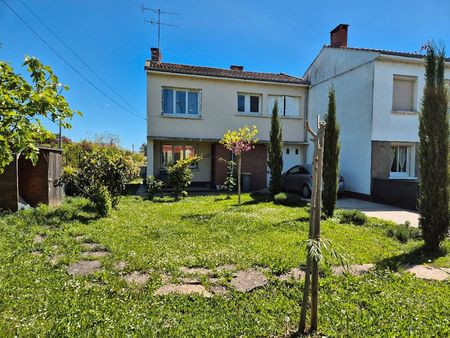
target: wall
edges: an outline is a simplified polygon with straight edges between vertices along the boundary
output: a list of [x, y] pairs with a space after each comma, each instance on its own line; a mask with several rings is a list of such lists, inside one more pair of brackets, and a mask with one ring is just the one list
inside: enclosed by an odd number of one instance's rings
[[19, 157], [18, 164], [19, 188], [19, 195], [28, 203], [32, 206], [36, 206], [40, 203], [49, 204], [49, 187], [48, 174], [49, 158], [48, 152], [44, 152], [41, 150], [36, 164], [34, 167], [31, 161], [26, 159], [22, 156]]
[[[393, 87], [393, 79], [394, 75], [399, 75], [416, 76], [417, 80], [415, 100], [415, 105], [419, 111], [421, 103], [425, 84], [425, 71], [423, 61], [419, 61], [413, 60], [408, 63], [389, 61], [375, 61], [374, 81], [373, 129], [372, 139], [375, 141], [419, 142], [418, 132], [419, 122], [419, 113], [392, 113]], [[450, 80], [450, 69], [448, 65], [445, 72], [445, 78]]]
[[[259, 131], [258, 138], [262, 141], [269, 141], [270, 118], [268, 111], [268, 94], [301, 96], [301, 117], [295, 118], [282, 118], [283, 134], [283, 140], [291, 142], [304, 142], [304, 118], [306, 90], [305, 86], [232, 80], [179, 75], [147, 72], [147, 110], [148, 136], [153, 137], [219, 140], [227, 130], [237, 129], [245, 125], [256, 125]], [[162, 86], [197, 89], [201, 89], [201, 118], [179, 118], [171, 116], [162, 116], [161, 95]], [[262, 94], [262, 114], [258, 116], [246, 116], [237, 114], [237, 92]]]
[[15, 211], [19, 210], [18, 209], [18, 191], [17, 164], [17, 160], [15, 157], [14, 161], [4, 168], [4, 172], [0, 176], [0, 209]]
[[[312, 80], [308, 96], [308, 121], [315, 131], [318, 113], [323, 120], [328, 108], [328, 91], [332, 84], [336, 90], [336, 107], [337, 119], [340, 125], [340, 142], [341, 146], [340, 159], [340, 173], [344, 176], [346, 184], [346, 190], [363, 194], [370, 195], [371, 179], [372, 99], [374, 62], [369, 62], [375, 53], [365, 53], [329, 48], [325, 48], [322, 54], [316, 59], [317, 63], [313, 64], [305, 75]], [[307, 163], [311, 163], [312, 159], [313, 146], [309, 146], [307, 150]]]

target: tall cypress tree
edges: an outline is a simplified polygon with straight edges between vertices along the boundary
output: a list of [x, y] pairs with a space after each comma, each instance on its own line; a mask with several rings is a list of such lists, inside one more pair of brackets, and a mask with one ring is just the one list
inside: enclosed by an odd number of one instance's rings
[[426, 80], [422, 102], [419, 131], [420, 141], [419, 157], [420, 163], [420, 191], [419, 202], [420, 222], [426, 247], [432, 251], [437, 253], [441, 241], [445, 238], [449, 225], [449, 215], [448, 204], [449, 200], [447, 162], [448, 164], [449, 128], [447, 110], [448, 105], [444, 83], [444, 71], [445, 49], [430, 42], [427, 47], [427, 51], [425, 68], [426, 72], [425, 76]]
[[334, 212], [337, 196], [338, 180], [339, 170], [338, 172], [340, 147], [339, 142], [339, 126], [336, 119], [336, 114], [335, 91], [333, 87], [330, 87], [328, 95], [328, 112], [325, 119], [326, 124], [324, 144], [323, 173], [323, 211], [327, 217], [332, 217]]
[[271, 196], [273, 197], [281, 191], [281, 178], [283, 165], [282, 152], [282, 129], [279, 116], [278, 115], [278, 103], [276, 99], [274, 106], [272, 110], [271, 125], [270, 136], [269, 155], [269, 159], [268, 164], [270, 171], [271, 175], [270, 184], [269, 188]]

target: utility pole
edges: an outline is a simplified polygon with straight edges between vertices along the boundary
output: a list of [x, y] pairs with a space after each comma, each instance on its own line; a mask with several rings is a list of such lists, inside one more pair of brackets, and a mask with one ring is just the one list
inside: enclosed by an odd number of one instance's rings
[[148, 23], [159, 26], [158, 27], [157, 46], [158, 50], [160, 47], [160, 45], [161, 25], [165, 26], [176, 27], [180, 27], [177, 25], [173, 25], [175, 24], [161, 22], [161, 15], [169, 14], [170, 15], [179, 15], [179, 13], [164, 11], [158, 8], [158, 9], [149, 8], [145, 7], [142, 3], [141, 8], [142, 12], [146, 11], [150, 11], [156, 14], [157, 14], [157, 21], [156, 21], [152, 19], [148, 20], [144, 20], [144, 23]]

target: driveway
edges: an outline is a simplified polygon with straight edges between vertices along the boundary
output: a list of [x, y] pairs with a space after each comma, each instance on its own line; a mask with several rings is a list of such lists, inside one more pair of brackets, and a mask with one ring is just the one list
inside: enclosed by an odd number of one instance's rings
[[409, 210], [386, 205], [363, 200], [351, 198], [341, 198], [337, 200], [337, 207], [343, 209], [354, 209], [362, 211], [366, 215], [371, 217], [375, 217], [386, 220], [392, 221], [398, 224], [403, 223], [406, 221], [410, 222], [411, 226], [418, 227], [419, 221], [419, 213], [414, 211]]

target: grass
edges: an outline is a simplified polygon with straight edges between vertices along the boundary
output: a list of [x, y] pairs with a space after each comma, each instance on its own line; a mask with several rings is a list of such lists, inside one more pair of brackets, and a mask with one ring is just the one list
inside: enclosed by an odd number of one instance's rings
[[[123, 197], [118, 209], [106, 218], [98, 218], [87, 201], [73, 197], [57, 210], [46, 207], [0, 216], [0, 336], [124, 336], [258, 336], [283, 335], [287, 328], [294, 328], [298, 320], [302, 282], [280, 282], [274, 276], [305, 263], [305, 242], [308, 226], [308, 209], [276, 205], [244, 195], [242, 208], [236, 207], [236, 198], [227, 201], [223, 196], [191, 197], [179, 202], [166, 198], [156, 198], [153, 202], [130, 196]], [[336, 277], [329, 275], [327, 266], [323, 266], [325, 277], [321, 279], [319, 329], [330, 336], [448, 336], [450, 332], [448, 314], [450, 307], [450, 282], [430, 282], [417, 279], [403, 273], [377, 271], [361, 277]], [[322, 236], [330, 240], [334, 249], [347, 257], [350, 263], [377, 263], [381, 266], [395, 268], [411, 260], [450, 267], [449, 255], [430, 257], [420, 251], [422, 241], [412, 240], [404, 244], [387, 235], [387, 224], [371, 218], [365, 226], [342, 224], [332, 218], [322, 222]], [[213, 268], [223, 264], [236, 264], [239, 268], [258, 267], [266, 268], [271, 284], [247, 294], [232, 291], [225, 297], [208, 298], [176, 295], [157, 297], [152, 294], [162, 284], [160, 272], [169, 272], [177, 277], [180, 266]], [[104, 268], [99, 273], [86, 277], [71, 277], [66, 272], [67, 265], [80, 260], [81, 247], [74, 238], [80, 234], [105, 246], [111, 254], [101, 259]], [[128, 263], [124, 273], [136, 270], [147, 271], [151, 278], [144, 288], [128, 287], [113, 266], [115, 262], [124, 260]], [[34, 244], [33, 239], [38, 233], [46, 236], [42, 243]], [[61, 261], [52, 267], [48, 259], [59, 254]], [[327, 261], [332, 265], [339, 264], [328, 254]], [[33, 256], [32, 251], [41, 251], [42, 256]], [[450, 246], [447, 240], [445, 247], [449, 253]]]

